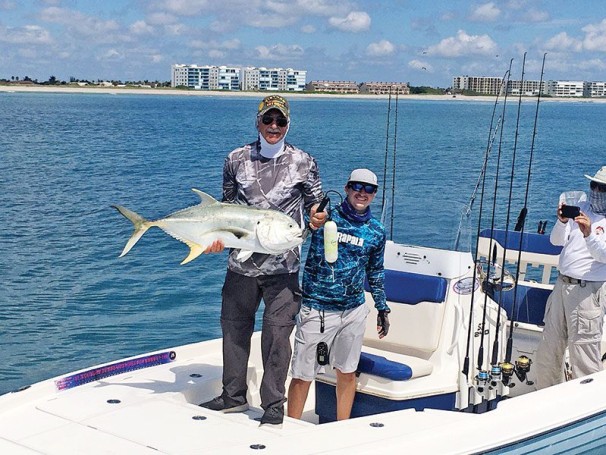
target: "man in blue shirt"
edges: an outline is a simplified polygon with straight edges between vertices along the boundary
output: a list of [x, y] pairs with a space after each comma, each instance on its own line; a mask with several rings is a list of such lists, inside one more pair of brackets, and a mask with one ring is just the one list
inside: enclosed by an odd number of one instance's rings
[[324, 237], [327, 233], [327, 226], [314, 232], [304, 270], [302, 307], [297, 317], [297, 327], [291, 371], [292, 380], [288, 392], [288, 416], [296, 418], [301, 418], [311, 382], [325, 363], [324, 359], [337, 371], [337, 420], [350, 418], [356, 387], [355, 373], [358, 365], [369, 308], [365, 305], [364, 282], [367, 277], [377, 313], [377, 329], [380, 339], [387, 335], [389, 327], [388, 312], [384, 289], [384, 253], [386, 237], [383, 225], [371, 215], [370, 206], [378, 189], [377, 176], [368, 169], [356, 169], [351, 174], [345, 189], [347, 197], [331, 214], [331, 220], [337, 224], [338, 255], [335, 261], [325, 255]]

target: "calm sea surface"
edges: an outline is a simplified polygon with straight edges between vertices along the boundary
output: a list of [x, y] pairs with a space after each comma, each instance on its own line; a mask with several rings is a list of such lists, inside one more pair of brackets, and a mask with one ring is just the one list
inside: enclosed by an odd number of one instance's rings
[[[125, 258], [117, 258], [133, 229], [131, 224], [109, 206], [118, 203], [152, 219], [198, 202], [192, 187], [220, 197], [222, 163], [229, 150], [255, 139], [254, 114], [259, 98], [76, 94], [0, 93], [0, 394], [69, 371], [149, 351], [219, 337], [220, 290], [225, 272], [226, 254], [204, 256], [182, 267], [178, 263], [187, 255], [187, 247], [157, 229], [149, 231]], [[478, 178], [488, 143], [493, 102], [476, 102], [400, 100], [397, 111], [391, 103], [389, 141], [386, 145], [388, 100], [312, 99], [292, 99], [292, 124], [288, 140], [316, 156], [326, 190], [339, 190], [354, 167], [371, 167], [383, 181], [386, 151], [391, 163], [396, 150], [395, 189], [391, 186], [392, 166], [388, 165], [387, 199], [395, 195], [394, 223], [389, 212], [386, 221], [394, 241], [443, 248], [452, 248], [460, 219]], [[562, 191], [588, 188], [584, 173], [592, 174], [606, 162], [605, 104], [544, 102], [540, 104], [530, 183], [528, 230], [535, 230], [539, 219], [553, 221], [558, 196]], [[504, 125], [498, 132], [490, 155], [483, 225], [488, 226], [493, 205], [500, 225], [504, 225], [509, 207], [513, 224], [523, 204], [537, 102], [522, 102], [518, 129], [512, 205], [507, 204], [516, 130], [517, 102], [508, 100]], [[500, 155], [496, 204], [494, 196], [496, 164]], [[474, 233], [478, 220], [471, 218], [466, 228]], [[374, 212], [379, 216], [382, 193], [377, 196]]]

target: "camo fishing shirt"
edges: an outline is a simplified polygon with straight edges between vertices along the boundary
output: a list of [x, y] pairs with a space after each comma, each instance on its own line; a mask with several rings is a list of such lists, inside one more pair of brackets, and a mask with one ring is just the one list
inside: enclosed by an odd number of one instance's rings
[[[300, 226], [304, 226], [304, 217], [315, 203], [319, 203], [322, 197], [322, 190], [316, 161], [306, 152], [286, 142], [284, 152], [280, 155], [271, 159], [263, 157], [260, 153], [259, 140], [232, 151], [225, 160], [223, 172], [223, 201], [262, 208], [278, 210], [291, 216]], [[247, 276], [255, 276], [292, 273], [298, 273], [300, 265], [300, 246], [279, 255], [255, 253], [246, 261], [237, 261], [236, 257], [240, 250], [235, 249], [230, 252], [228, 263], [228, 269]]]
[[372, 217], [366, 222], [349, 220], [338, 206], [331, 213], [331, 219], [337, 224], [338, 236], [338, 257], [335, 263], [329, 264], [324, 257], [324, 228], [314, 231], [303, 274], [303, 297], [302, 304], [319, 310], [342, 311], [364, 304], [364, 282], [367, 277], [376, 310], [388, 310], [384, 288], [384, 256], [386, 236], [384, 227], [378, 220]]

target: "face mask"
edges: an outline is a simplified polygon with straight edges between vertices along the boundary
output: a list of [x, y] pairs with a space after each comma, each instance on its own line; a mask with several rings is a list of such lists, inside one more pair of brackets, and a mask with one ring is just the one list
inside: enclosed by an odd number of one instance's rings
[[595, 213], [606, 217], [606, 192], [602, 192], [591, 190], [589, 195], [589, 199], [591, 210]]

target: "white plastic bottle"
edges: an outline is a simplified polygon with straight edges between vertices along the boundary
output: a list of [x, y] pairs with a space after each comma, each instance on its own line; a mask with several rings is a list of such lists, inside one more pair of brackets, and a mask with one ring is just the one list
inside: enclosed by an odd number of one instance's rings
[[325, 260], [329, 263], [333, 263], [337, 260], [338, 256], [337, 226], [335, 222], [329, 219], [324, 225], [324, 244]]

